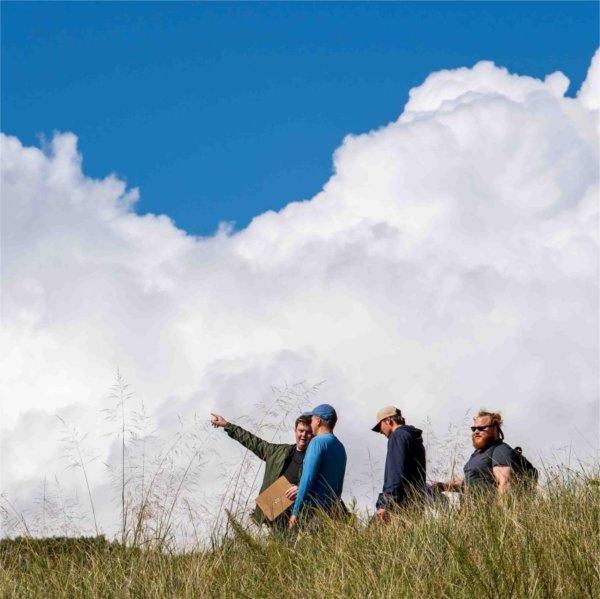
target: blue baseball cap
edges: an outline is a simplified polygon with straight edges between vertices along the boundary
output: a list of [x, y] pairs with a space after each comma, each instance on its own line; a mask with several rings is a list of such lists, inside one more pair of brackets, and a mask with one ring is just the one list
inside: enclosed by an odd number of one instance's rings
[[327, 422], [333, 421], [337, 419], [337, 414], [335, 409], [331, 405], [327, 404], [321, 404], [317, 406], [310, 412], [303, 413], [303, 416], [311, 417], [312, 416], [316, 416]]

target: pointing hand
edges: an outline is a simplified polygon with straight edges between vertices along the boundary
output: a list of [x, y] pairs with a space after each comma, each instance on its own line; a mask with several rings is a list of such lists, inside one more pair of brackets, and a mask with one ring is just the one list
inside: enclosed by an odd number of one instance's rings
[[215, 413], [211, 413], [211, 423], [214, 428], [224, 427], [229, 423], [220, 415]]

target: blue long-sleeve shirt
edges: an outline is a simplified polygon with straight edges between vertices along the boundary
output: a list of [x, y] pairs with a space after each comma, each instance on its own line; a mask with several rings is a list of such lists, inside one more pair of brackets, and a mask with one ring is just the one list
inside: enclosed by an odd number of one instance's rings
[[346, 465], [346, 453], [343, 444], [331, 433], [326, 433], [313, 438], [309, 444], [304, 458], [302, 475], [300, 481], [298, 491], [293, 508], [292, 514], [297, 517], [305, 504], [321, 507], [327, 509], [341, 496]]
[[390, 436], [388, 441], [383, 490], [379, 495], [376, 505], [377, 509], [382, 508], [390, 508], [402, 504], [410, 497], [424, 496], [426, 489], [426, 465], [425, 450], [420, 430], [410, 425], [398, 427]]

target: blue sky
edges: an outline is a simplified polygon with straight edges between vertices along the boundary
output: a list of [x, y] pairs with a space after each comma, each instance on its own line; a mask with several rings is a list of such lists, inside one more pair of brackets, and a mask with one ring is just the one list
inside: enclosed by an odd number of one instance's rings
[[55, 130], [77, 133], [87, 175], [102, 177], [113, 171], [142, 192], [138, 212], [166, 213], [188, 232], [204, 235], [214, 232], [220, 221], [235, 221], [237, 228], [245, 226], [253, 216], [295, 200], [311, 198], [331, 175], [332, 153], [346, 134], [364, 132], [398, 118], [410, 90], [434, 70], [471, 65], [485, 58], [518, 73], [541, 77], [560, 69], [571, 79], [570, 95], [576, 93], [598, 42], [598, 6], [596, 2], [472, 3], [275, 3], [271, 4], [185, 3], [2, 3], [2, 130], [28, 144], [38, 144], [40, 136], [50, 137]]

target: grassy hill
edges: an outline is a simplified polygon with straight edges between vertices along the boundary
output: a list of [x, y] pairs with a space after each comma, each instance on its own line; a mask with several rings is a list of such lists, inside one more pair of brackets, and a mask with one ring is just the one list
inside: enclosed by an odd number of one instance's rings
[[5, 597], [374, 597], [600, 597], [600, 489], [588, 480], [549, 484], [536, 495], [512, 499], [501, 504], [487, 498], [467, 503], [459, 510], [444, 507], [431, 511], [410, 510], [385, 525], [370, 525], [356, 516], [346, 523], [322, 522], [320, 530], [281, 540], [247, 531], [233, 521], [228, 534], [211, 548], [184, 553], [126, 547], [102, 539], [36, 539], [22, 538], [0, 541], [0, 591]]

